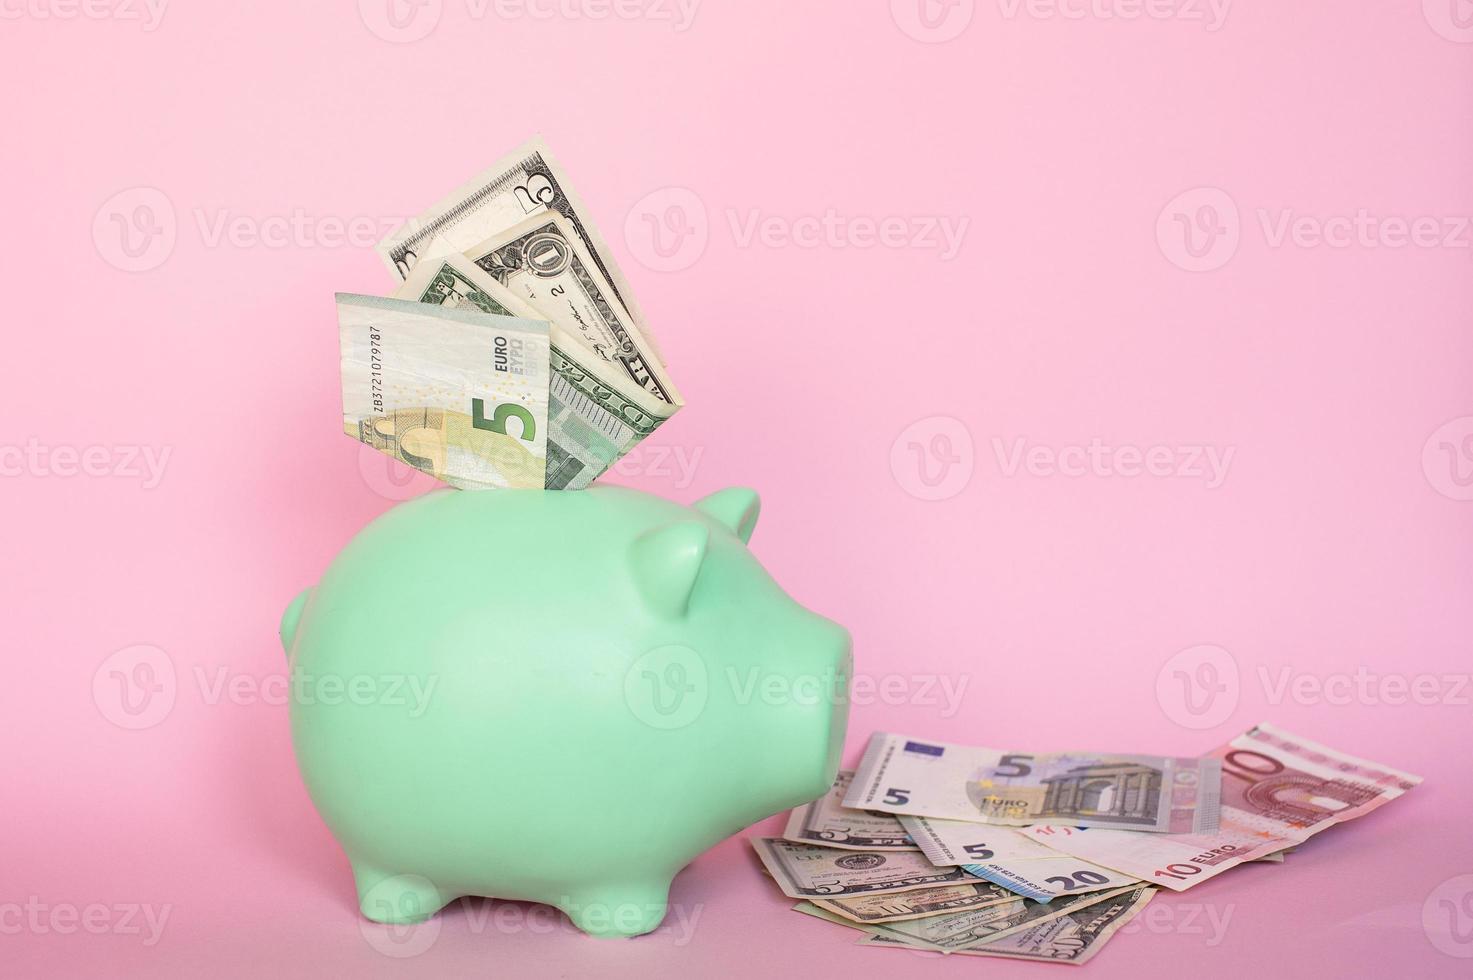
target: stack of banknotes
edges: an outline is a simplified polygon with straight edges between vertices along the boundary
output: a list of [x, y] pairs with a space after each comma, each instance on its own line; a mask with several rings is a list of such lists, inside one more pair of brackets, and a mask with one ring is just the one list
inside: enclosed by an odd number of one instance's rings
[[863, 944], [1076, 964], [1086, 962], [1162, 888], [1184, 891], [1248, 861], [1282, 862], [1285, 853], [1321, 830], [1365, 814], [1417, 786], [1421, 778], [1354, 757], [1262, 723], [1201, 759], [1081, 753], [1039, 754], [968, 747], [882, 732], [872, 736], [857, 772], [841, 772], [828, 795], [791, 812], [782, 837], [752, 839], [766, 870], [786, 896], [799, 900], [796, 911], [864, 931]]
[[518, 148], [379, 242], [379, 253], [400, 284], [388, 298], [338, 293], [345, 432], [357, 440], [460, 489], [523, 487], [581, 490], [683, 406], [630, 289], [567, 177], [539, 139]]

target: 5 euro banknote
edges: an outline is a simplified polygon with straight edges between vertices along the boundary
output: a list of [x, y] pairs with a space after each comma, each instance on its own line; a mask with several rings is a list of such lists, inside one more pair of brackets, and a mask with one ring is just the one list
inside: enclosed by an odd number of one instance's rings
[[1041, 754], [965, 746], [881, 732], [873, 734], [858, 770], [843, 800], [844, 807], [1011, 826], [1053, 824], [1161, 833], [1212, 833], [1217, 827], [1221, 772], [1219, 759], [1085, 753]]

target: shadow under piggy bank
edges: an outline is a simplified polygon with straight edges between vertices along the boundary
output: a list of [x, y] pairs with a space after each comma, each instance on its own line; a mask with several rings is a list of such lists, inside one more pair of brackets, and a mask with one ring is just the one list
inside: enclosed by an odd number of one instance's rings
[[664, 917], [670, 880], [692, 858], [739, 828], [826, 793], [834, 779], [845, 733], [851, 644], [847, 630], [801, 607], [776, 584], [746, 548], [760, 508], [755, 492], [724, 489], [687, 508], [645, 493], [613, 486], [581, 491], [436, 491], [393, 508], [361, 531], [284, 613], [280, 631], [291, 662], [291, 727], [296, 757], [311, 797], [352, 863], [362, 914], [380, 923], [418, 922], [464, 894], [528, 900], [560, 907], [582, 931], [596, 935], [638, 935], [655, 929]]

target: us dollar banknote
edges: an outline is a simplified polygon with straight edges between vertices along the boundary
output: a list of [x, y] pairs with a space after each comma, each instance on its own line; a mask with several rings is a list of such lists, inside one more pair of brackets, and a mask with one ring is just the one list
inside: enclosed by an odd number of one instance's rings
[[[1013, 901], [981, 909], [971, 909], [951, 914], [868, 925], [863, 927], [872, 934], [893, 937], [915, 947], [950, 953], [984, 945], [1047, 922], [1055, 920], [1086, 907], [1108, 901], [1131, 889], [1119, 889], [1109, 892], [1079, 896], [1048, 905], [1017, 898]], [[806, 908], [798, 906], [799, 911], [828, 918], [811, 905]], [[841, 919], [829, 918], [839, 924], [854, 925]]]
[[864, 895], [833, 899], [809, 899], [815, 906], [856, 923], [876, 923], [918, 918], [1016, 902], [1018, 895], [990, 883], [975, 883], [933, 887], [892, 894]]
[[[549, 325], [550, 363], [545, 488], [574, 490], [584, 488], [670, 416], [674, 407], [653, 397], [606, 363], [584, 351], [575, 339], [556, 324]], [[467, 308], [493, 314], [540, 320], [545, 317], [462, 255], [452, 254], [417, 262], [394, 296], [449, 308]]]
[[616, 364], [634, 384], [675, 409], [684, 404], [655, 350], [563, 218], [545, 213], [497, 233], [466, 250], [464, 254], [497, 281], [511, 289], [552, 322], [574, 335], [586, 350], [604, 361]]
[[1210, 833], [1152, 835], [1106, 830], [1066, 835], [1054, 833], [1057, 828], [1031, 827], [1023, 833], [1060, 851], [1176, 891], [1188, 889], [1246, 861], [1255, 860], [1289, 848], [1338, 823], [1361, 817], [1406, 793], [1422, 781], [1419, 777], [1306, 740], [1268, 724], [1260, 724], [1217, 750], [1213, 757], [1221, 763], [1223, 776], [1222, 814], [1219, 829]]
[[853, 772], [840, 770], [829, 792], [814, 802], [792, 809], [782, 836], [787, 840], [843, 849], [913, 851], [918, 849], [909, 839], [899, 820], [892, 814], [850, 809], [841, 804], [853, 777]]
[[1219, 760], [1096, 753], [1041, 754], [964, 746], [880, 732], [873, 735], [843, 803], [846, 807], [1012, 826], [1043, 824], [1117, 828], [1156, 833], [1181, 832], [1211, 833], [1217, 826], [1221, 774]]
[[393, 273], [403, 280], [418, 262], [428, 258], [466, 251], [476, 244], [535, 215], [557, 214], [580, 242], [617, 299], [647, 336], [650, 332], [630, 288], [586, 208], [543, 141], [535, 137], [515, 149], [381, 240], [377, 251]]
[[430, 306], [396, 299], [338, 294], [344, 431], [365, 444], [458, 488], [542, 488], [545, 479], [549, 357], [548, 325], [542, 321]]
[[[1144, 886], [1110, 893], [1106, 897], [1072, 907], [1062, 914], [1036, 920], [985, 942], [964, 948], [948, 950], [959, 955], [989, 956], [1081, 965], [1095, 957], [1111, 937], [1140, 912], [1152, 899], [1155, 889]], [[888, 932], [873, 935], [860, 942], [865, 945], [890, 945], [925, 949], [934, 948], [905, 936]]]
[[[896, 921], [868, 926], [870, 933], [903, 937], [919, 946], [942, 951], [948, 951], [1001, 929], [1013, 927], [1026, 912], [1025, 900], [1015, 897], [1001, 903], [930, 917]], [[857, 925], [843, 917], [826, 914], [826, 910], [810, 901], [794, 906], [796, 911], [850, 927]]]
[[969, 876], [959, 868], [937, 868], [917, 851], [893, 852], [848, 851], [800, 844], [778, 838], [753, 838], [752, 843], [761, 861], [785, 895], [796, 899], [831, 898], [892, 893], [968, 882]]
[[[992, 826], [971, 822], [902, 815], [897, 819], [931, 862], [941, 866], [955, 865], [978, 877], [1035, 901], [1046, 903], [1059, 897], [1116, 888], [1139, 883], [1137, 878], [1060, 852], [1012, 828]], [[1051, 828], [1061, 834], [1093, 832], [1066, 827]]]

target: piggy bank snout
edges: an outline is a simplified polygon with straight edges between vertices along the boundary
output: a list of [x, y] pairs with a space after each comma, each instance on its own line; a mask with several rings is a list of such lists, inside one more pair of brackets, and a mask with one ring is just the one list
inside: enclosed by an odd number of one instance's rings
[[821, 700], [813, 704], [812, 723], [820, 729], [811, 733], [804, 743], [808, 746], [808, 757], [802, 767], [802, 785], [794, 787], [793, 794], [797, 803], [812, 800], [824, 794], [832, 785], [840, 763], [847, 726], [852, 670], [852, 636], [846, 628], [824, 617], [812, 616], [805, 648], [809, 653], [799, 671], [814, 667], [815, 689], [821, 692]]
[[853, 672], [853, 641], [849, 630], [835, 622], [823, 619], [836, 659], [835, 706], [830, 714], [827, 738], [827, 753], [823, 769], [822, 783], [817, 795], [826, 792], [832, 785], [838, 769], [847, 731], [850, 685]]

